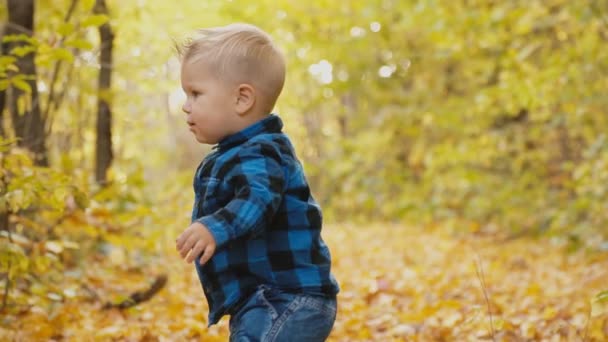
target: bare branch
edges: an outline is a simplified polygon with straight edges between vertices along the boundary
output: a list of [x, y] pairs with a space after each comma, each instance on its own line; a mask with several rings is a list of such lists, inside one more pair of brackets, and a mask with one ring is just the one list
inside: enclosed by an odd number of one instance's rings
[[[55, 87], [57, 82], [58, 76], [62, 66], [62, 60], [58, 60], [54, 66], [49, 89], [49, 94], [45, 108], [42, 117], [45, 122], [45, 126], [47, 126], [46, 132], [47, 137], [50, 133], [52, 122], [50, 124], [46, 125], [47, 120], [49, 120], [49, 113], [52, 108], [57, 109], [59, 104], [55, 96]], [[69, 21], [78, 3], [78, 0], [72, 0], [72, 1], [64, 19], [65, 24]], [[63, 46], [64, 41], [65, 43], [66, 36], [63, 36], [60, 41], [59, 46]]]
[[113, 308], [124, 309], [132, 307], [138, 304], [149, 300], [165, 286], [168, 279], [166, 274], [165, 276], [164, 274], [157, 277], [150, 287], [146, 290], [142, 291], [137, 291], [131, 294], [129, 298], [119, 303], [115, 304], [109, 302], [104, 305], [103, 309], [109, 309]]

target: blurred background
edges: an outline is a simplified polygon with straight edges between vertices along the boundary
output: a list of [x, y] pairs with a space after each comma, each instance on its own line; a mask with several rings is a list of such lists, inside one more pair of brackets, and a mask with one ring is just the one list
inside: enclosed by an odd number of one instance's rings
[[[565, 340], [608, 336], [608, 325], [600, 305], [606, 301], [608, 234], [608, 7], [606, 0], [504, 0], [243, 1], [85, 0], [0, 0], [2, 52], [0, 59], [0, 281], [2, 288], [2, 333], [14, 340], [77, 339], [95, 331], [103, 338], [133, 340], [225, 340], [226, 324], [206, 330], [205, 301], [190, 267], [182, 265], [173, 251], [175, 237], [189, 224], [194, 170], [211, 147], [198, 145], [188, 130], [181, 108], [184, 97], [179, 80], [179, 62], [173, 47], [200, 28], [238, 22], [253, 23], [271, 34], [287, 56], [287, 83], [275, 110], [283, 119], [308, 176], [314, 195], [323, 207], [327, 234], [343, 289], [342, 313], [332, 338], [336, 340], [457, 340], [561, 337]], [[533, 267], [580, 267], [581, 274], [561, 268], [573, 280], [557, 286], [554, 295], [580, 280], [588, 291], [560, 293], [573, 299], [561, 308], [540, 303], [536, 308], [547, 326], [525, 317], [518, 322], [492, 292], [481, 276], [485, 259], [496, 272], [496, 284], [504, 281], [500, 274], [518, 268], [534, 273], [529, 260], [553, 253], [557, 261]], [[457, 278], [444, 277], [456, 253], [462, 253], [464, 276], [474, 283], [477, 303], [472, 307], [460, 296], [432, 300], [423, 295], [438, 282]], [[500, 246], [522, 251], [505, 269], [491, 263], [509, 253]], [[523, 296], [538, 296], [548, 287], [540, 278], [526, 286]], [[440, 253], [436, 278], [426, 278], [431, 253]], [[197, 300], [187, 311], [188, 298], [173, 299], [180, 290]], [[407, 287], [422, 279], [429, 280], [427, 289]], [[180, 312], [182, 325], [161, 315]], [[472, 251], [486, 248], [488, 254], [479, 258]], [[356, 275], [362, 262], [372, 270]], [[477, 321], [471, 312], [483, 311]], [[161, 288], [175, 285], [169, 294]], [[406, 267], [419, 264], [418, 272]], [[523, 280], [515, 278], [512, 289]]]

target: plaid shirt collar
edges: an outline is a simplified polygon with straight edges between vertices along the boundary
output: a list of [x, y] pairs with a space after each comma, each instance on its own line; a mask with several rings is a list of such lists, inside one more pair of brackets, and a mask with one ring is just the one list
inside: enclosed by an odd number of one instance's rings
[[269, 116], [249, 126], [241, 131], [231, 135], [221, 140], [213, 149], [226, 150], [239, 145], [260, 134], [269, 133], [280, 133], [283, 127], [283, 123], [279, 116], [271, 113]]

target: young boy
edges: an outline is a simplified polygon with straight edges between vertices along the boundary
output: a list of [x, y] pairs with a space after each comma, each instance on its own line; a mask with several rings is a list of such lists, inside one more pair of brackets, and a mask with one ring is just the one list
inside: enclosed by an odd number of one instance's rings
[[243, 24], [235, 24], [226, 26], [201, 30], [200, 35], [180, 49], [182, 59], [181, 82], [187, 98], [182, 110], [187, 114], [187, 122], [198, 143], [215, 145], [213, 151], [200, 164], [194, 178], [195, 201], [192, 216], [192, 224], [176, 239], [176, 249], [187, 262], [194, 262], [209, 305], [209, 325], [216, 324], [225, 313], [230, 315], [230, 341], [325, 341], [335, 321], [338, 286], [330, 271], [331, 260], [328, 248], [320, 236], [322, 221], [321, 209], [312, 196], [301, 165], [287, 136], [282, 132], [282, 120], [271, 112], [283, 87], [285, 76], [285, 63], [282, 55], [265, 32], [254, 26]]

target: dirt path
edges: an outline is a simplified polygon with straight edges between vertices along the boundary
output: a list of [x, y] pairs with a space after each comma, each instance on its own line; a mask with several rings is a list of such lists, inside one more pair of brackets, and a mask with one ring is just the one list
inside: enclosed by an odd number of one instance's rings
[[[565, 253], [564, 248], [547, 240], [522, 239], [500, 244], [488, 238], [472, 237], [461, 238], [395, 225], [332, 225], [325, 228], [324, 236], [330, 246], [334, 260], [334, 272], [341, 285], [338, 320], [329, 341], [491, 341], [493, 335], [497, 341], [580, 341], [586, 336], [588, 341], [608, 341], [608, 317], [598, 306], [590, 316], [592, 298], [602, 290], [608, 290], [608, 253], [580, 251]], [[47, 340], [85, 341], [92, 340], [144, 341], [227, 341], [227, 317], [209, 330], [206, 326], [206, 304], [193, 268], [183, 263], [172, 250], [168, 250], [164, 262], [145, 268], [153, 273], [169, 272], [168, 286], [150, 301], [127, 310], [100, 310], [101, 303], [86, 299], [81, 290], [75, 291], [78, 295], [54, 308], [35, 308], [18, 318], [12, 329], [0, 330], [0, 335], [14, 341]], [[86, 273], [89, 286], [96, 289], [98, 297], [108, 298], [117, 293], [128, 293], [145, 285], [152, 275], [128, 268], [116, 273], [116, 266], [99, 264]], [[112, 279], [106, 278], [109, 273], [114, 274]]]

